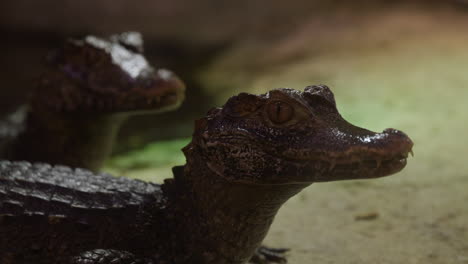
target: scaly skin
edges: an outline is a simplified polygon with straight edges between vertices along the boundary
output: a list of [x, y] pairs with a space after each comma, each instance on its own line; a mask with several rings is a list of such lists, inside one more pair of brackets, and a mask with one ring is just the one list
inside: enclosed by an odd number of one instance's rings
[[0, 162], [0, 262], [6, 264], [18, 263], [125, 264], [194, 264], [246, 264], [259, 247], [281, 205], [313, 182], [383, 177], [402, 170], [414, 144], [404, 133], [390, 128], [379, 134], [349, 124], [338, 114], [332, 92], [325, 86], [311, 86], [301, 92], [290, 89], [278, 89], [262, 95], [241, 94], [230, 99], [223, 107], [210, 110], [206, 117], [197, 121], [191, 143], [183, 149], [187, 161], [186, 165], [174, 167], [174, 179], [167, 179], [161, 188], [155, 184], [104, 175], [94, 175], [89, 172], [39, 164]]
[[[5, 145], [9, 142], [1, 157], [13, 160], [37, 161], [98, 170], [111, 151], [114, 140], [120, 126], [130, 115], [168, 111], [178, 107], [184, 97], [184, 84], [170, 71], [163, 69], [156, 70], [149, 64], [141, 53], [143, 51], [141, 35], [134, 31], [112, 36], [109, 40], [89, 36], [81, 40], [70, 40], [60, 49], [49, 54], [46, 68], [32, 94], [28, 107], [23, 114], [23, 123], [0, 122], [0, 144]], [[1, 130], [7, 130], [11, 133], [6, 136]]]

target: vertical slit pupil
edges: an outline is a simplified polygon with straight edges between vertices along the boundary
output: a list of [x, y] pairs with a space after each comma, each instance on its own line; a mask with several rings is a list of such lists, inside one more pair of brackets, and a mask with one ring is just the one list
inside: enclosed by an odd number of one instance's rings
[[267, 110], [269, 118], [269, 119], [275, 123], [280, 124], [288, 121], [292, 118], [293, 112], [293, 110], [291, 106], [286, 103], [278, 101], [269, 104]]
[[280, 118], [281, 108], [281, 104], [282, 103], [278, 102], [276, 104], [276, 113], [278, 121]]

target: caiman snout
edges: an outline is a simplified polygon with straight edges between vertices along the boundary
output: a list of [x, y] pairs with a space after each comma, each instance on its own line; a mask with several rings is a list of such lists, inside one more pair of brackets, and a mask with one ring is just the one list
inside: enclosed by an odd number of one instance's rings
[[[310, 162], [309, 167], [313, 167], [320, 173], [314, 173], [314, 181], [329, 181], [355, 179], [374, 178], [390, 175], [399, 171], [404, 168], [409, 154], [412, 154], [413, 142], [404, 132], [395, 129], [389, 128], [379, 133], [375, 133], [346, 123], [341, 123], [340, 129], [336, 128], [331, 130], [327, 130], [332, 136], [328, 143], [322, 145], [322, 151], [309, 156]], [[322, 135], [320, 138], [327, 137]], [[324, 170], [321, 168], [328, 168]]]

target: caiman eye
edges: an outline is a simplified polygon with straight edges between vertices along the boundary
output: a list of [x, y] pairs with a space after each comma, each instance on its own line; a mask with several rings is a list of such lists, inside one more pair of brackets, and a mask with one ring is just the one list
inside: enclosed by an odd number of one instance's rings
[[292, 107], [288, 104], [281, 101], [276, 101], [269, 104], [268, 103], [267, 109], [267, 113], [269, 118], [273, 123], [280, 124], [284, 123], [292, 119], [294, 111]]

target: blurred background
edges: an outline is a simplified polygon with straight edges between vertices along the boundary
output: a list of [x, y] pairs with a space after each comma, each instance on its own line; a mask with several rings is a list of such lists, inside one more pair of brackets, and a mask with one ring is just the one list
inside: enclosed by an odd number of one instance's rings
[[241, 92], [263, 93], [273, 88], [286, 87], [301, 89], [308, 85], [322, 83], [332, 87], [341, 114], [353, 124], [379, 131], [391, 126], [405, 131], [415, 142], [415, 157], [410, 159], [406, 170], [394, 176], [377, 180], [314, 184], [288, 202], [280, 212], [267, 239], [269, 246], [292, 248], [289, 263], [307, 264], [312, 263], [396, 263], [468, 263], [468, 113], [468, 0], [411, 1], [328, 1], [280, 0], [200, 1], [133, 1], [111, 0], [89, 1], [37, 1], [18, 0], [0, 2], [0, 114], [13, 109], [23, 102], [41, 70], [42, 59], [49, 50], [59, 47], [68, 37], [81, 37], [88, 34], [103, 36], [130, 30], [141, 31], [145, 40], [145, 53], [153, 65], [169, 68], [178, 74], [187, 84], [187, 99], [179, 110], [156, 116], [140, 116], [131, 119], [121, 131], [114, 155], [105, 170], [121, 175], [157, 181], [170, 176], [170, 167], [185, 161], [180, 149], [189, 141], [194, 119], [202, 116], [211, 107], [222, 105], [228, 97]]

